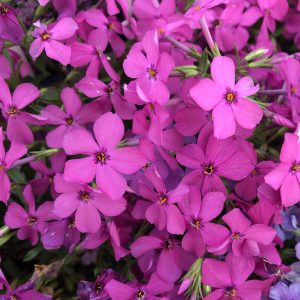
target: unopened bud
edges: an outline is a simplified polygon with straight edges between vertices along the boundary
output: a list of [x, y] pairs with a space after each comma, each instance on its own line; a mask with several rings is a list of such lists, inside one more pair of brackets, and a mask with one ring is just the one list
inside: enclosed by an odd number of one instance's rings
[[244, 60], [248, 62], [256, 59], [259, 58], [268, 53], [269, 50], [264, 48], [260, 48], [258, 49], [257, 49], [251, 52], [244, 57]]

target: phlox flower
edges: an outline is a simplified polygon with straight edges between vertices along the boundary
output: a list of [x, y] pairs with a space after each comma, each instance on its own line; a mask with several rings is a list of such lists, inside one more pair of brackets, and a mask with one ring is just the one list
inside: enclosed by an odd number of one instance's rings
[[[102, 108], [106, 100], [113, 105], [114, 108], [119, 117], [126, 120], [128, 119], [132, 119], [136, 109], [135, 105], [126, 100], [120, 93], [120, 85], [118, 82], [112, 81], [110, 83], [106, 84], [96, 78], [86, 76], [76, 83], [76, 88], [85, 95], [91, 98], [98, 97], [100, 98], [96, 98], [100, 101]], [[111, 106], [107, 109], [110, 110]]]
[[290, 284], [289, 286], [287, 285], [283, 282], [278, 282], [275, 286], [271, 287], [269, 295], [270, 299], [275, 300], [293, 300], [299, 298], [300, 292], [300, 284], [299, 282]]
[[213, 223], [212, 220], [218, 216], [222, 212], [226, 196], [220, 192], [209, 192], [202, 199], [199, 191], [197, 187], [191, 187], [188, 201], [179, 203], [179, 205], [182, 209], [188, 224], [188, 229], [183, 238], [182, 243], [182, 247], [187, 251], [194, 252], [197, 256], [201, 256], [205, 253], [206, 245], [217, 245], [222, 243], [229, 235], [229, 231], [222, 225]]
[[36, 210], [34, 195], [32, 191], [31, 185], [29, 184], [24, 188], [23, 192], [23, 196], [25, 200], [28, 207], [27, 211], [21, 206], [15, 202], [10, 203], [4, 218], [5, 223], [9, 228], [14, 229], [18, 229], [17, 237], [21, 240], [29, 239], [32, 245], [36, 245], [38, 241], [38, 233], [42, 231], [45, 225], [45, 222], [51, 220], [56, 219], [56, 217], [53, 213], [53, 202], [49, 201], [43, 203]]
[[260, 244], [266, 246], [271, 244], [276, 235], [276, 232], [273, 228], [263, 224], [255, 224], [251, 225], [251, 223], [243, 214], [238, 208], [234, 208], [229, 212], [222, 217], [223, 221], [230, 227], [231, 233], [225, 242], [216, 249], [216, 247], [210, 247], [211, 250], [225, 252], [231, 244], [232, 253], [236, 256], [251, 257], [260, 255]]
[[64, 245], [70, 253], [80, 241], [80, 231], [76, 228], [75, 223], [75, 219], [74, 215], [69, 217], [61, 220], [56, 220], [51, 222], [47, 222], [41, 232], [41, 241], [45, 249], [50, 250], [58, 249]]
[[[170, 93], [166, 85], [166, 82], [171, 71], [174, 67], [174, 62], [171, 56], [165, 52], [160, 53], [159, 48], [158, 34], [156, 30], [153, 30], [146, 33], [140, 44], [136, 44], [130, 51], [123, 63], [124, 70], [127, 76], [131, 78], [136, 78], [136, 91], [143, 102], [151, 102], [154, 98], [159, 100], [160, 104], [166, 103], [169, 99]], [[143, 53], [142, 49], [146, 53], [146, 57]]]
[[124, 53], [125, 49], [125, 42], [118, 36], [122, 34], [122, 24], [118, 21], [116, 17], [106, 17], [103, 12], [97, 9], [92, 8], [83, 13], [84, 19], [86, 23], [94, 27], [98, 28], [97, 33], [101, 36], [102, 40], [109, 42], [116, 57], [120, 57]]
[[266, 183], [276, 190], [280, 189], [280, 193], [283, 206], [287, 207], [296, 204], [300, 199], [300, 144], [298, 136], [294, 134], [286, 132], [284, 142], [281, 149], [280, 158], [280, 163], [269, 173], [265, 177]]
[[15, 142], [11, 142], [10, 149], [6, 152], [3, 144], [5, 139], [5, 137], [3, 133], [2, 127], [0, 127], [0, 187], [1, 185], [0, 192], [0, 201], [7, 203], [8, 200], [10, 195], [10, 189], [11, 185], [10, 180], [7, 174], [7, 172], [13, 165], [17, 160], [26, 154], [28, 150], [27, 149], [25, 145], [16, 143]]
[[1, 39], [10, 41], [17, 44], [20, 43], [24, 33], [22, 28], [16, 16], [15, 11], [13, 8], [6, 4], [1, 2], [0, 5], [0, 37]]
[[182, 201], [187, 198], [189, 190], [187, 186], [181, 184], [174, 189], [167, 191], [164, 181], [155, 169], [154, 167], [150, 167], [148, 171], [144, 174], [151, 184], [152, 185], [148, 185], [144, 183], [139, 183], [138, 190], [141, 196], [149, 200], [153, 203], [146, 209], [145, 216], [148, 221], [153, 224], [160, 230], [166, 228], [169, 233], [174, 234], [182, 234], [185, 230], [185, 221], [183, 216], [176, 204]]
[[120, 295], [122, 295], [122, 300], [132, 300], [136, 299], [153, 300], [159, 299], [158, 295], [163, 294], [168, 291], [172, 289], [173, 285], [174, 284], [166, 282], [160, 278], [158, 274], [153, 273], [149, 280], [148, 284], [142, 285], [135, 282], [127, 284], [117, 281], [113, 279], [106, 284], [105, 290], [108, 294], [112, 300], [116, 300], [120, 299]]
[[58, 125], [58, 127], [46, 134], [46, 140], [48, 147], [55, 148], [62, 148], [63, 144], [63, 139], [66, 134], [76, 128], [83, 127], [85, 124], [94, 122], [101, 114], [101, 108], [99, 103], [94, 102], [83, 105], [82, 104], [80, 99], [73, 88], [65, 87], [61, 92], [61, 98], [64, 105], [64, 110], [54, 105], [48, 105], [41, 111], [41, 115], [47, 117], [47, 124]]
[[202, 267], [202, 283], [208, 285], [216, 289], [204, 298], [206, 300], [233, 299], [250, 300], [260, 300], [262, 295], [262, 285], [260, 281], [256, 280], [251, 280], [247, 281], [247, 279], [254, 270], [254, 261], [247, 259], [241, 259], [230, 253], [226, 257], [225, 261], [220, 261], [208, 258], [204, 260]]
[[125, 191], [127, 184], [126, 179], [119, 173], [126, 174], [132, 174], [136, 172], [145, 165], [146, 161], [140, 150], [136, 147], [129, 147], [117, 148], [124, 134], [124, 126], [121, 119], [115, 114], [109, 112], [99, 117], [94, 124], [93, 128], [97, 143], [86, 129], [75, 129], [67, 134], [64, 140], [63, 147], [66, 153], [70, 155], [74, 155], [83, 154], [88, 156], [83, 158], [73, 159], [66, 162], [64, 173], [64, 179], [70, 182], [87, 183], [92, 181], [96, 175], [97, 187], [104, 192], [110, 197], [114, 199], [118, 199], [122, 197]]
[[211, 66], [211, 71], [212, 79], [205, 78], [200, 80], [190, 91], [191, 96], [200, 107], [207, 111], [212, 111], [212, 117], [214, 128], [214, 134], [216, 138], [223, 139], [231, 136], [236, 133], [236, 122], [242, 127], [248, 129], [254, 129], [263, 117], [262, 109], [252, 100], [246, 98], [258, 92], [259, 87], [254, 85], [253, 80], [249, 77], [243, 77], [235, 84], [235, 68], [234, 63], [231, 58], [220, 56], [213, 59]]
[[35, 290], [34, 283], [30, 281], [29, 281], [22, 285], [14, 289], [12, 289], [6, 280], [1, 278], [1, 283], [2, 281], [6, 289], [6, 293], [0, 295], [0, 300], [9, 300], [16, 299], [23, 300], [32, 299], [47, 300], [51, 300], [52, 296], [44, 294], [41, 293]]
[[88, 65], [86, 73], [86, 77], [91, 77], [98, 78], [99, 69], [102, 65], [109, 76], [114, 80], [118, 82], [120, 81], [120, 77], [114, 69], [112, 68], [108, 59], [104, 52], [106, 50], [108, 43], [108, 36], [102, 36], [102, 33], [100, 29], [94, 29], [88, 36], [87, 43], [74, 42], [71, 47], [72, 50], [70, 64], [74, 67], [79, 67], [83, 66]]
[[45, 48], [46, 55], [51, 58], [60, 62], [61, 64], [66, 65], [70, 63], [71, 55], [71, 48], [59, 41], [65, 40], [72, 37], [75, 33], [78, 27], [75, 21], [71, 18], [62, 18], [52, 27], [48, 27], [38, 21], [34, 24], [36, 28], [33, 32], [32, 35], [36, 38], [33, 42], [30, 47], [29, 52], [34, 61], [37, 59]]
[[57, 174], [54, 179], [55, 189], [58, 193], [62, 193], [54, 200], [54, 213], [60, 217], [65, 218], [71, 216], [75, 211], [75, 227], [81, 232], [87, 232], [94, 233], [98, 231], [101, 225], [101, 219], [100, 212], [105, 216], [116, 216], [122, 213], [126, 207], [126, 202], [124, 198], [121, 198], [117, 200], [112, 200], [105, 194], [92, 188], [88, 185], [75, 183], [65, 182], [60, 174]]
[[152, 235], [139, 237], [136, 241], [132, 243], [130, 247], [131, 253], [134, 257], [138, 259], [139, 265], [144, 264], [145, 269], [148, 270], [153, 266], [154, 261], [157, 262], [156, 269], [157, 274], [166, 282], [172, 283], [178, 280], [184, 270], [188, 270], [194, 261], [195, 257], [183, 249], [179, 241], [170, 236], [165, 232], [153, 232]]
[[252, 144], [242, 140], [239, 144], [241, 150], [243, 150], [247, 155], [253, 168], [250, 174], [245, 178], [238, 182], [235, 186], [235, 190], [238, 196], [244, 200], [249, 201], [255, 198], [257, 194], [257, 190], [258, 186], [264, 182], [264, 176], [268, 173], [275, 167], [275, 163], [271, 161], [264, 161], [258, 162], [256, 152]]
[[12, 95], [6, 82], [0, 77], [0, 107], [2, 111], [3, 116], [7, 119], [7, 136], [11, 142], [12, 141], [24, 144], [31, 144], [34, 139], [33, 135], [30, 129], [26, 123], [40, 124], [40, 120], [41, 121], [45, 120], [45, 118], [22, 111], [26, 106], [30, 104], [39, 97], [40, 93], [38, 89], [33, 85], [29, 83], [23, 83], [17, 86], [15, 90]]
[[118, 278], [118, 274], [111, 269], [105, 269], [101, 274], [97, 276], [95, 282], [81, 281], [80, 281], [78, 285], [77, 292], [78, 300], [89, 299], [96, 299], [101, 300], [107, 299], [108, 295], [105, 289], [104, 289], [108, 282], [109, 282], [113, 279], [117, 279]]
[[224, 185], [220, 178], [223, 177], [233, 180], [240, 180], [246, 177], [250, 173], [253, 168], [246, 154], [239, 150], [235, 141], [231, 138], [219, 140], [212, 136], [211, 136], [208, 141], [205, 152], [198, 144], [191, 144], [187, 145], [177, 152], [176, 158], [179, 163], [193, 170], [184, 177], [183, 182], [194, 185], [199, 186], [203, 196], [208, 192], [215, 191], [219, 191], [226, 194], [226, 190]]

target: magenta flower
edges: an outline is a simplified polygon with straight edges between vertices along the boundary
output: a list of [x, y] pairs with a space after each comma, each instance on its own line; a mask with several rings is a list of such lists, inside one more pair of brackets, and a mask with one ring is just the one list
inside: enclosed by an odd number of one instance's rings
[[9, 79], [11, 75], [11, 70], [8, 60], [2, 55], [0, 55], [0, 63], [1, 67], [0, 72], [0, 77], [2, 77], [4, 79]]
[[253, 167], [251, 173], [245, 178], [238, 182], [235, 186], [235, 190], [238, 196], [244, 200], [249, 201], [255, 198], [257, 194], [257, 190], [258, 186], [264, 182], [264, 176], [268, 173], [275, 167], [275, 163], [271, 161], [267, 161], [257, 162], [257, 157], [256, 152], [252, 144], [245, 141], [240, 143], [240, 149], [243, 149], [245, 153], [247, 153], [248, 158]]
[[182, 243], [182, 247], [187, 251], [194, 252], [197, 256], [201, 256], [205, 253], [206, 245], [219, 245], [228, 237], [229, 233], [225, 227], [221, 225], [210, 222], [222, 212], [226, 197], [223, 193], [217, 192], [210, 192], [205, 195], [202, 200], [198, 188], [192, 187], [190, 191], [189, 200], [188, 202], [179, 204], [184, 214], [189, 225], [188, 229], [183, 238]]
[[3, 144], [5, 139], [5, 137], [3, 133], [2, 127], [0, 127], [0, 187], [1, 185], [0, 194], [0, 201], [7, 203], [8, 200], [10, 196], [10, 189], [11, 185], [10, 180], [7, 174], [7, 172], [13, 165], [17, 160], [26, 154], [28, 150], [27, 149], [25, 145], [14, 143], [16, 142], [11, 142], [11, 143], [9, 151], [5, 152], [5, 149]]
[[58, 193], [61, 193], [54, 202], [54, 213], [60, 217], [65, 218], [71, 216], [75, 211], [75, 227], [81, 232], [85, 232], [94, 233], [98, 231], [101, 225], [101, 219], [100, 212], [105, 216], [116, 216], [122, 213], [126, 207], [126, 201], [123, 197], [117, 200], [112, 200], [106, 195], [94, 189], [87, 185], [65, 182], [60, 174], [57, 174], [54, 179], [55, 189]]
[[84, 13], [85, 21], [90, 25], [99, 29], [97, 32], [99, 33], [102, 39], [109, 42], [116, 57], [120, 57], [124, 53], [125, 49], [125, 44], [123, 40], [119, 36], [119, 34], [123, 34], [122, 29], [122, 24], [118, 21], [116, 17], [106, 17], [103, 12], [97, 9], [92, 8], [85, 12]]
[[24, 188], [23, 195], [27, 205], [28, 205], [28, 212], [24, 210], [24, 208], [15, 202], [9, 204], [7, 211], [4, 218], [5, 223], [9, 228], [14, 229], [18, 229], [17, 236], [20, 240], [30, 239], [32, 245], [36, 245], [38, 241], [38, 232], [42, 232], [46, 221], [56, 219], [56, 217], [53, 213], [53, 202], [49, 201], [45, 202], [36, 209], [35, 204], [35, 200], [30, 183]]
[[41, 115], [47, 117], [47, 124], [59, 125], [58, 127], [48, 133], [46, 137], [46, 141], [48, 146], [52, 148], [62, 148], [63, 144], [63, 139], [66, 134], [76, 128], [83, 127], [86, 123], [90, 123], [94, 122], [101, 113], [101, 108], [99, 103], [94, 102], [82, 105], [79, 97], [73, 88], [64, 88], [61, 93], [61, 98], [64, 105], [64, 111], [58, 107], [54, 105], [49, 105], [41, 111]]
[[2, 281], [5, 286], [6, 290], [6, 294], [1, 294], [0, 299], [3, 300], [15, 300], [13, 299], [21, 300], [25, 300], [30, 299], [35, 300], [33, 299], [44, 300], [51, 300], [52, 296], [40, 293], [34, 289], [34, 283], [30, 281], [26, 282], [26, 283], [14, 289], [12, 289], [6, 280], [1, 278], [0, 280]]
[[29, 83], [25, 83], [21, 84], [17, 87], [12, 96], [6, 82], [0, 77], [0, 87], [1, 91], [0, 96], [0, 107], [2, 111], [3, 116], [8, 119], [7, 124], [7, 136], [9, 139], [11, 141], [23, 144], [31, 144], [34, 139], [33, 135], [30, 129], [26, 123], [40, 124], [40, 121], [44, 120], [45, 118], [22, 111], [26, 106], [30, 104], [39, 97], [40, 93], [38, 89], [33, 85]]
[[166, 228], [169, 233], [174, 234], [183, 234], [185, 230], [185, 221], [183, 215], [175, 203], [179, 203], [187, 198], [189, 190], [187, 186], [181, 184], [174, 189], [167, 192], [167, 189], [163, 180], [155, 168], [150, 167], [146, 174], [146, 180], [151, 182], [152, 188], [148, 185], [144, 183], [140, 183], [138, 188], [139, 192], [144, 198], [149, 200], [153, 202], [146, 210], [145, 215], [146, 219], [152, 224], [154, 224], [160, 230]]
[[45, 249], [49, 250], [58, 249], [64, 245], [70, 253], [80, 241], [80, 233], [75, 225], [75, 216], [70, 217], [62, 220], [58, 220], [46, 223], [41, 232], [41, 241]]
[[[153, 262], [157, 260], [156, 272], [163, 280], [167, 282], [172, 283], [179, 279], [183, 271], [188, 269], [194, 261], [195, 257], [181, 248], [180, 242], [169, 236], [164, 232], [159, 232], [154, 236], [143, 236], [138, 238], [130, 247], [132, 255], [140, 260], [143, 260], [143, 255], [145, 258], [145, 268], [152, 268]], [[155, 258], [155, 254], [153, 250], [155, 250], [159, 253], [157, 258]]]
[[124, 134], [124, 126], [121, 120], [117, 115], [110, 113], [106, 113], [97, 119], [93, 126], [97, 144], [89, 132], [83, 129], [77, 129], [70, 132], [65, 136], [64, 143], [64, 149], [67, 154], [72, 155], [84, 154], [88, 156], [86, 157], [67, 161], [64, 173], [64, 179], [70, 182], [87, 183], [92, 181], [96, 175], [97, 186], [110, 197], [114, 199], [118, 199], [122, 197], [126, 189], [127, 183], [123, 176], [119, 173], [128, 174], [132, 174], [136, 172], [145, 165], [146, 161], [140, 150], [136, 147], [129, 147], [117, 148]]
[[196, 25], [197, 24], [202, 16], [210, 9], [218, 5], [223, 3], [223, 1], [219, 0], [195, 0], [193, 5], [189, 8], [185, 14], [185, 17], [194, 21]]
[[261, 282], [257, 280], [252, 280], [246, 281], [247, 279], [253, 271], [255, 265], [253, 260], [239, 258], [230, 253], [226, 257], [224, 262], [209, 258], [204, 260], [202, 267], [202, 283], [208, 285], [216, 289], [203, 299], [208, 300], [233, 299], [250, 300], [260, 300], [262, 296], [262, 289], [263, 287]]
[[212, 116], [214, 128], [214, 133], [215, 137], [223, 139], [231, 136], [236, 133], [236, 122], [242, 127], [248, 129], [254, 129], [263, 117], [263, 113], [260, 107], [254, 101], [246, 98], [258, 92], [259, 87], [254, 85], [252, 79], [249, 77], [242, 77], [235, 85], [235, 68], [234, 63], [231, 58], [219, 56], [213, 59], [211, 66], [211, 71], [212, 79], [207, 78], [203, 79], [191, 89], [190, 93], [192, 97], [200, 107], [207, 111], [212, 110]]
[[51, 29], [39, 21], [33, 24], [37, 27], [32, 34], [36, 39], [32, 42], [29, 52], [34, 61], [43, 51], [45, 48], [46, 55], [51, 58], [60, 62], [61, 64], [66, 65], [70, 63], [71, 53], [71, 47], [67, 46], [60, 42], [61, 40], [65, 40], [72, 37], [75, 33], [78, 27], [75, 21], [71, 18], [63, 18], [56, 23]]
[[[117, 113], [119, 117], [126, 120], [128, 119], [132, 119], [136, 109], [135, 105], [131, 103], [121, 95], [120, 90], [120, 84], [116, 82], [112, 81], [107, 85], [102, 82], [96, 78], [90, 77], [84, 77], [75, 85], [77, 89], [85, 95], [90, 98], [99, 97], [101, 107], [105, 106], [105, 101], [112, 104], [116, 113]], [[112, 109], [109, 105], [108, 110]]]
[[231, 234], [225, 242], [217, 249], [214, 247], [210, 247], [210, 249], [215, 251], [219, 250], [224, 253], [228, 248], [231, 244], [232, 251], [235, 256], [242, 256], [247, 257], [260, 255], [260, 245], [266, 246], [271, 244], [276, 235], [276, 231], [272, 228], [266, 225], [262, 224], [255, 224], [251, 225], [251, 223], [242, 213], [239, 209], [235, 208], [222, 217], [225, 223], [229, 226], [231, 230]]
[[[159, 51], [159, 44], [157, 31], [153, 30], [146, 33], [140, 45], [136, 45], [131, 49], [124, 62], [123, 65], [124, 70], [127, 76], [131, 78], [136, 78], [136, 91], [143, 102], [150, 102], [154, 99], [159, 99], [160, 104], [166, 103], [169, 99], [170, 93], [166, 85], [166, 82], [171, 71], [174, 67], [174, 62], [171, 56], [165, 52], [161, 53]], [[143, 53], [142, 49], [146, 53], [146, 57]]]
[[280, 155], [280, 163], [269, 173], [265, 176], [265, 180], [267, 184], [268, 184], [276, 190], [280, 189], [282, 204], [286, 207], [291, 206], [297, 203], [300, 199], [300, 144], [298, 136], [294, 134], [286, 132]]
[[106, 284], [105, 290], [108, 294], [112, 300], [116, 300], [120, 299], [120, 295], [122, 295], [122, 300], [136, 300], [134, 299], [152, 300], [159, 299], [158, 295], [163, 294], [169, 291], [173, 288], [173, 284], [166, 282], [157, 275], [159, 274], [153, 273], [147, 284], [143, 285], [136, 283], [125, 284], [120, 282], [113, 279]]
[[18, 44], [20, 43], [23, 36], [24, 35], [23, 30], [15, 14], [15, 12], [13, 8], [4, 3], [0, 3], [0, 39], [7, 40], [12, 42]]
[[72, 50], [70, 64], [74, 67], [79, 67], [83, 66], [88, 65], [86, 76], [91, 77], [98, 78], [99, 69], [102, 65], [107, 73], [113, 80], [118, 82], [120, 81], [120, 77], [112, 67], [110, 64], [108, 59], [104, 52], [106, 50], [108, 43], [108, 36], [102, 35], [102, 31], [99, 29], [94, 29], [89, 35], [86, 43], [80, 43], [76, 42], [72, 44], [71, 48]]
[[224, 185], [220, 178], [223, 177], [233, 180], [240, 180], [246, 177], [251, 172], [253, 168], [248, 159], [245, 153], [238, 150], [236, 142], [231, 138], [219, 140], [211, 136], [206, 147], [206, 152], [197, 144], [190, 144], [184, 147], [179, 151], [177, 153], [176, 158], [179, 163], [194, 170], [186, 175], [183, 181], [188, 184], [199, 186], [203, 196], [208, 192], [215, 191], [219, 191], [226, 194], [226, 190]]

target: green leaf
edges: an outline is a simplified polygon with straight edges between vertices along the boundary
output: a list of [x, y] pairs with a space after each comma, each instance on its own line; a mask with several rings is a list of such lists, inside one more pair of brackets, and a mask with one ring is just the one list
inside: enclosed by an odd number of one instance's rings
[[40, 245], [32, 249], [28, 252], [27, 253], [24, 257], [23, 260], [23, 262], [27, 262], [32, 260], [40, 254], [43, 249], [44, 248]]

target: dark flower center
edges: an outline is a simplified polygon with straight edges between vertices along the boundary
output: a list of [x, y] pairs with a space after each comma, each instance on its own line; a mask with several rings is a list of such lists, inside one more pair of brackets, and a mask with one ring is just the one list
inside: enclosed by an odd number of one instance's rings
[[5, 170], [5, 166], [4, 165], [0, 165], [0, 172], [3, 172]]
[[292, 94], [296, 94], [297, 90], [296, 87], [292, 86], [290, 89], [290, 93]]
[[37, 219], [38, 221], [37, 217], [33, 216], [30, 216], [27, 220], [28, 225], [31, 226], [37, 223]]
[[169, 239], [167, 240], [163, 243], [162, 247], [166, 249], [170, 249], [173, 245], [172, 241]]
[[213, 165], [209, 164], [211, 165], [208, 165], [204, 166], [204, 171], [202, 172], [206, 175], [209, 175], [213, 173], [214, 172], [214, 168]]
[[10, 300], [18, 300], [18, 299], [16, 295], [12, 295], [10, 298]]
[[200, 5], [196, 5], [195, 7], [195, 11], [198, 12], [200, 11]]
[[297, 163], [293, 165], [291, 169], [293, 172], [299, 172], [300, 170], [300, 164], [298, 163]]
[[102, 165], [106, 164], [107, 160], [111, 159], [110, 158], [110, 156], [108, 155], [106, 150], [102, 149], [100, 151], [96, 153], [96, 162], [100, 163]]
[[9, 11], [8, 7], [4, 4], [0, 4], [0, 14], [3, 15], [7, 14]]
[[103, 50], [100, 48], [96, 48], [95, 50], [96, 54], [98, 57], [102, 57], [103, 55]]
[[191, 222], [191, 226], [196, 230], [199, 230], [201, 225], [201, 221], [199, 219], [195, 219]]
[[75, 228], [75, 217], [70, 217], [68, 220], [68, 228]]
[[68, 126], [71, 126], [74, 122], [74, 120], [72, 116], [70, 116], [65, 119]]
[[107, 25], [109, 31], [114, 31], [116, 28], [115, 24], [111, 23], [109, 23], [108, 26]]
[[231, 240], [240, 240], [241, 238], [241, 237], [240, 233], [234, 233], [231, 238], [233, 239]]
[[168, 197], [166, 195], [162, 195], [158, 197], [159, 201], [159, 204], [162, 205], [166, 204], [168, 200]]
[[10, 110], [7, 112], [9, 116], [11, 116], [16, 115], [18, 111], [17, 108], [18, 107], [12, 106], [8, 109]]
[[107, 94], [112, 95], [114, 92], [114, 87], [110, 86], [109, 85], [106, 89]]
[[136, 299], [139, 300], [143, 300], [145, 296], [145, 293], [143, 291], [139, 290], [136, 294]]
[[47, 41], [50, 37], [50, 34], [47, 32], [43, 32], [40, 36], [40, 37], [43, 41]]
[[80, 191], [79, 194], [80, 199], [85, 202], [88, 202], [90, 199], [90, 193], [86, 191]]
[[102, 291], [104, 287], [102, 283], [98, 282], [97, 284], [96, 282], [95, 289], [97, 294], [100, 294]]
[[152, 64], [150, 68], [147, 68], [147, 72], [149, 76], [150, 79], [156, 79], [158, 73], [156, 68], [155, 68], [153, 64]]
[[230, 92], [226, 93], [226, 94], [225, 98], [227, 102], [232, 103], [235, 101], [236, 97], [234, 93], [233, 92]]
[[229, 288], [225, 290], [225, 296], [230, 297], [236, 297], [237, 295], [237, 291], [238, 293], [237, 289], [233, 288]]

